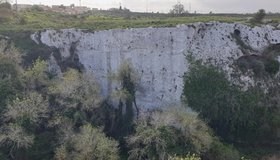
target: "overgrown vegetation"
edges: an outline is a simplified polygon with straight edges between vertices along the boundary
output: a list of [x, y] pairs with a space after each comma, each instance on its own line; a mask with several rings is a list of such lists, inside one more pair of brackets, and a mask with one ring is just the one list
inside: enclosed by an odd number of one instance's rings
[[210, 147], [213, 140], [210, 129], [201, 121], [196, 117], [195, 113], [188, 113], [185, 109], [174, 106], [164, 111], [157, 111], [148, 119], [142, 119], [138, 121], [135, 132], [132, 136], [128, 137], [128, 145], [132, 148], [129, 152], [129, 159], [166, 159], [171, 156], [175, 155], [180, 156], [186, 156], [190, 152], [199, 154], [201, 155], [208, 151]]
[[[185, 76], [184, 96], [186, 97], [187, 102], [193, 109], [199, 113], [199, 117], [207, 121], [216, 134], [228, 143], [232, 143], [236, 145], [244, 145], [248, 147], [253, 146], [257, 146], [262, 147], [266, 145], [270, 146], [279, 145], [279, 136], [278, 131], [280, 127], [280, 124], [278, 119], [280, 110], [278, 102], [275, 102], [275, 99], [278, 99], [278, 94], [275, 93], [276, 88], [280, 88], [278, 85], [268, 89], [268, 93], [265, 94], [258, 86], [250, 88], [246, 91], [243, 91], [237, 86], [232, 85], [228, 80], [225, 73], [220, 69], [211, 65], [202, 65], [201, 62], [195, 61], [190, 59], [191, 65], [189, 72]], [[221, 148], [218, 144], [214, 149]]]
[[[21, 62], [19, 57], [17, 60], [13, 57], [18, 57], [18, 52], [7, 49], [1, 52], [0, 67], [1, 71], [1, 85], [7, 89], [1, 89], [1, 93], [7, 96], [1, 96], [1, 113], [0, 136], [1, 154], [8, 159], [40, 159], [51, 158], [62, 159], [66, 158], [75, 159], [118, 159], [118, 143], [105, 136], [97, 126], [94, 127], [89, 121], [94, 109], [100, 107], [100, 100], [98, 87], [89, 73], [84, 73], [71, 69], [66, 72], [62, 75], [52, 76], [45, 61], [38, 59], [29, 68], [24, 69], [20, 66]], [[11, 82], [15, 84], [7, 85]], [[12, 53], [14, 54], [7, 54], [7, 52]], [[83, 150], [86, 148], [90, 150]]]
[[[233, 148], [223, 143], [213, 134], [212, 129], [193, 112], [182, 106], [178, 107], [174, 106], [151, 112], [145, 116], [140, 116], [135, 97], [139, 79], [137, 72], [129, 60], [124, 61], [117, 72], [112, 75], [112, 82], [118, 86], [116, 91], [107, 99], [101, 98], [98, 84], [95, 81], [92, 73], [70, 68], [59, 74], [53, 74], [49, 67], [49, 63], [41, 59], [37, 59], [27, 68], [23, 67], [21, 55], [10, 43], [8, 48], [2, 50], [0, 58], [1, 84], [5, 89], [1, 89], [1, 111], [0, 116], [1, 120], [0, 127], [0, 159], [39, 159], [55, 159], [59, 160], [72, 159], [160, 159], [182, 159], [192, 160], [207, 159], [211, 160], [240, 159], [239, 153]], [[111, 103], [113, 101], [118, 103]]]

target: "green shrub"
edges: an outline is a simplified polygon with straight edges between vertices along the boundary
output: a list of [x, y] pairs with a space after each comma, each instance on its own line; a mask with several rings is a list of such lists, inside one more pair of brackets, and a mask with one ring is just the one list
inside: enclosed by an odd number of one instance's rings
[[233, 146], [227, 145], [224, 144], [218, 141], [215, 141], [212, 145], [211, 149], [209, 151], [206, 155], [208, 160], [239, 160], [241, 158], [239, 153]]
[[151, 116], [139, 121], [136, 126], [136, 130], [134, 134], [128, 137], [127, 142], [130, 149], [129, 154], [129, 159], [167, 159], [171, 155], [175, 155], [183, 157], [187, 156], [189, 152], [193, 153], [202, 154], [208, 151], [210, 147], [212, 142], [212, 137], [209, 128], [198, 118], [196, 114], [186, 111], [186, 109], [177, 107], [173, 107], [167, 109], [163, 111], [155, 111]]
[[265, 64], [265, 71], [271, 74], [275, 74], [278, 73], [279, 69], [279, 65], [280, 66], [278, 61], [276, 60], [268, 60]]
[[[273, 53], [267, 53], [269, 54], [264, 54], [260, 56], [256, 55], [250, 55], [241, 57], [238, 59], [236, 64], [237, 64], [239, 68], [242, 72], [247, 72], [245, 71], [251, 70], [253, 71], [256, 77], [261, 78], [268, 75], [275, 75], [279, 70], [279, 64], [278, 60], [275, 60], [275, 56], [276, 57]], [[273, 52], [272, 50], [271, 52]]]
[[[224, 109], [227, 104], [225, 97], [229, 96], [231, 89], [230, 84], [226, 78], [224, 73], [217, 68], [213, 66], [206, 67], [200, 64], [195, 64], [195, 63], [190, 66], [189, 72], [185, 76], [185, 84], [183, 92], [188, 104], [194, 109], [201, 115], [210, 115], [206, 117], [203, 117], [209, 120], [219, 121], [222, 115], [226, 114], [228, 111]], [[223, 121], [225, 120], [220, 120]]]
[[0, 154], [0, 159], [3, 160], [8, 160], [8, 156], [4, 153], [1, 151]]
[[100, 130], [95, 128], [88, 124], [81, 127], [80, 128], [79, 132], [72, 135], [66, 129], [65, 134], [63, 138], [65, 139], [65, 136], [69, 136], [60, 147], [57, 148], [55, 152], [55, 159], [58, 160], [64, 160], [64, 158], [68, 159], [87, 160], [94, 159], [98, 159], [115, 160], [119, 159], [118, 150], [118, 144], [117, 142], [106, 137], [106, 135]]
[[43, 96], [35, 92], [30, 92], [32, 93], [28, 93], [22, 98], [17, 98], [13, 101], [8, 104], [7, 107], [6, 111], [4, 116], [6, 121], [11, 122], [15, 122], [24, 126], [25, 123], [33, 125], [25, 128], [31, 128], [31, 127], [41, 123], [48, 115], [49, 110], [48, 108], [49, 106], [48, 101], [43, 98]]
[[249, 143], [255, 143], [266, 142], [268, 137], [272, 137], [277, 138], [276, 134], [272, 135], [267, 134], [267, 130], [277, 130], [272, 126], [271, 117], [275, 112], [265, 106], [271, 102], [265, 101], [265, 95], [262, 90], [256, 87], [254, 88], [250, 88], [246, 91], [242, 91], [236, 86], [230, 84], [226, 77], [225, 73], [218, 68], [211, 66], [205, 66], [201, 64], [193, 64], [190, 68], [189, 72], [185, 74], [185, 84], [183, 93], [186, 98], [187, 102], [194, 110], [198, 112], [201, 118], [205, 119], [217, 134], [228, 141], [243, 141]]
[[57, 142], [57, 138], [55, 132], [51, 132], [47, 131], [48, 132], [42, 132], [35, 136], [34, 143], [27, 151], [27, 159], [42, 160], [48, 160], [53, 158], [54, 151], [55, 145], [56, 140]]
[[19, 16], [18, 19], [18, 24], [23, 25], [25, 25], [27, 23], [27, 19], [23, 16]]
[[[93, 75], [90, 73], [81, 73], [74, 69], [71, 69], [64, 73], [65, 74], [61, 77], [60, 77], [53, 82], [52, 85], [49, 85], [49, 93], [55, 96], [58, 104], [59, 104], [65, 108], [69, 109], [73, 108], [77, 108], [84, 111], [91, 111], [95, 108], [99, 107], [100, 101], [101, 103], [101, 98], [99, 94], [99, 87], [93, 78]], [[43, 76], [42, 74], [41, 77]]]
[[48, 76], [48, 64], [46, 61], [39, 59], [37, 59], [34, 63], [33, 61], [33, 65], [27, 69], [24, 73], [23, 79], [25, 83], [27, 91], [28, 90], [41, 90], [48, 86], [48, 83], [50, 83], [50, 80]]
[[6, 102], [12, 100], [18, 94], [19, 94], [22, 88], [22, 84], [20, 78], [21, 77], [20, 68], [18, 64], [13, 60], [9, 59], [11, 58], [3, 57], [0, 54], [0, 114], [4, 107], [5, 105], [6, 107]]

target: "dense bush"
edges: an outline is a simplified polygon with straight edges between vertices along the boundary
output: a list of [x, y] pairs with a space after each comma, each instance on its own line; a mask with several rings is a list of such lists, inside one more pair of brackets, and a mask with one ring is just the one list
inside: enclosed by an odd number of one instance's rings
[[210, 131], [204, 123], [200, 120], [197, 117], [194, 113], [187, 112], [185, 109], [181, 108], [174, 107], [163, 111], [156, 111], [151, 117], [147, 117], [141, 120], [137, 123], [136, 128], [135, 134], [131, 135], [127, 140], [128, 145], [130, 149], [129, 154], [129, 159], [166, 159], [170, 156], [174, 155], [183, 156], [187, 156], [189, 152], [195, 153], [202, 154], [206, 152], [210, 148], [212, 141], [212, 137]]
[[1, 55], [0, 53], [0, 114], [5, 107], [7, 102], [12, 99], [15, 98], [16, 94], [19, 94], [22, 89], [21, 72], [20, 66], [16, 63], [18, 63], [15, 59], [7, 57], [6, 55]]
[[[0, 51], [0, 78], [1, 112], [0, 135], [1, 159], [53, 159], [56, 146], [63, 146], [69, 143], [72, 148], [67, 148], [65, 155], [69, 156], [73, 159], [118, 159], [118, 143], [108, 137], [100, 130], [89, 124], [91, 117], [94, 113], [94, 109], [100, 107], [100, 103], [99, 89], [91, 74], [87, 73], [82, 73], [75, 70], [70, 70], [61, 75], [50, 76], [49, 67], [47, 62], [39, 59], [35, 60], [33, 64], [24, 70], [21, 66], [21, 58], [13, 48], [7, 47], [7, 43], [1, 43]], [[57, 142], [63, 137], [65, 141]], [[1, 48], [3, 45], [6, 49]], [[62, 153], [57, 151], [57, 154]]]
[[271, 74], [275, 74], [278, 73], [279, 69], [279, 67], [280, 65], [278, 60], [268, 60], [265, 64], [265, 71]]
[[241, 158], [239, 153], [233, 146], [222, 144], [222, 143], [218, 141], [214, 141], [214, 142], [211, 147], [211, 148], [207, 153], [206, 155], [207, 159], [212, 160], [239, 160]]
[[21, 78], [22, 74], [22, 70], [20, 66], [21, 60], [20, 55], [17, 51], [13, 46], [14, 45], [7, 45], [10, 43], [6, 40], [2, 38], [4, 37], [0, 37], [0, 115], [1, 117], [3, 111], [6, 107], [7, 103], [12, 100], [19, 94], [20, 94], [23, 88], [22, 85], [22, 80]]
[[[72, 132], [74, 133], [69, 138], [64, 141], [63, 145], [56, 149], [55, 154], [55, 159], [57, 160], [72, 159], [83, 160], [98, 159], [115, 160], [119, 159], [118, 156], [118, 143], [115, 141], [108, 139], [103, 132], [93, 127], [90, 125], [85, 125], [80, 128], [80, 131], [77, 133]], [[69, 136], [69, 133], [67, 133], [67, 136]]]
[[20, 25], [25, 25], [27, 22], [26, 18], [23, 16], [18, 16], [17, 19], [17, 23]]
[[93, 109], [98, 107], [101, 100], [101, 98], [99, 95], [99, 88], [94, 79], [93, 75], [89, 73], [85, 73], [83, 74], [76, 70], [72, 69], [71, 69], [64, 73], [62, 77], [58, 77], [54, 79], [53, 78], [53, 83], [48, 87], [49, 93], [56, 97], [57, 102], [62, 106], [66, 108], [79, 108], [80, 110], [87, 111], [92, 111]]
[[26, 90], [37, 90], [39, 91], [45, 88], [49, 85], [50, 80], [48, 76], [48, 66], [47, 62], [39, 59], [37, 59], [32, 65], [32, 66], [27, 69], [24, 73], [23, 77], [24, 83], [25, 81]]
[[273, 107], [267, 107], [271, 102], [267, 100], [266, 96], [261, 89], [256, 88], [250, 88], [246, 91], [241, 91], [238, 87], [233, 85], [227, 80], [226, 75], [221, 69], [213, 66], [206, 66], [196, 62], [191, 62], [192, 64], [189, 71], [185, 76], [184, 96], [186, 97], [187, 102], [195, 111], [199, 112], [200, 117], [208, 121], [210, 126], [214, 129], [217, 134], [228, 141], [233, 142], [237, 142], [253, 144], [259, 144], [278, 139], [275, 133], [279, 127], [278, 125], [276, 128], [271, 118], [277, 115], [277, 108]]

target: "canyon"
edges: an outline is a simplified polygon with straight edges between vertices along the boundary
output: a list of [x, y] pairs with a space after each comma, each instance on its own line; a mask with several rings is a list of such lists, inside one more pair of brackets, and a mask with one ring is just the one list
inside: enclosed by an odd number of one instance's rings
[[[66, 29], [56, 30], [48, 29], [32, 34], [31, 37], [37, 44], [41, 44], [55, 48], [60, 52], [62, 62], [68, 59], [76, 60], [88, 72], [93, 72], [95, 79], [101, 87], [101, 93], [103, 97], [109, 96], [119, 85], [110, 80], [110, 74], [116, 73], [120, 66], [125, 61], [130, 61], [135, 69], [139, 77], [139, 83], [136, 94], [136, 102], [138, 107], [144, 110], [156, 108], [165, 105], [169, 105], [181, 103], [183, 86], [183, 76], [188, 70], [189, 64], [186, 56], [190, 55], [196, 60], [200, 60], [204, 63], [209, 63], [222, 68], [227, 74], [229, 79], [245, 87], [257, 84], [253, 77], [249, 75], [243, 74], [233, 77], [235, 62], [239, 59], [245, 56], [256, 55], [261, 55], [268, 46], [280, 44], [280, 30], [273, 26], [267, 25], [252, 27], [244, 24], [232, 23], [208, 22], [210, 23], [196, 23], [167, 28], [152, 28], [118, 29], [99, 31], [92, 31], [77, 29]], [[57, 59], [52, 56], [53, 65]]]

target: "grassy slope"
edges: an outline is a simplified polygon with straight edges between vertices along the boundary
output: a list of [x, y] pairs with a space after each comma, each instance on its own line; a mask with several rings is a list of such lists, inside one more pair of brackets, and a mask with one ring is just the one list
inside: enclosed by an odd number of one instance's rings
[[[22, 12], [10, 18], [10, 20], [3, 23], [0, 22], [0, 34], [5, 32], [30, 31], [35, 31], [44, 29], [49, 28], [57, 29], [68, 28], [73, 28], [88, 29], [93, 31], [98, 30], [103, 30], [119, 28], [129, 28], [152, 27], [166, 27], [175, 26], [179, 24], [184, 24], [188, 23], [201, 22], [217, 21], [224, 22], [235, 22], [246, 23], [247, 17], [251, 17], [253, 15], [229, 14], [195, 14], [189, 15], [182, 17], [170, 17], [169, 15], [165, 14], [148, 13], [124, 12], [119, 11], [114, 12], [106, 11], [97, 11], [89, 13], [82, 15], [63, 15], [55, 13], [49, 12], [27, 11], [26, 12]], [[277, 13], [273, 15], [269, 15], [267, 18], [272, 20], [279, 21], [280, 17]], [[19, 18], [20, 17], [25, 20], [25, 23], [21, 24], [20, 25]]]
[[[101, 13], [103, 12], [90, 14], [76, 16], [66, 15], [61, 15], [56, 13], [36, 12], [23, 12], [18, 16], [14, 16], [8, 21], [0, 24], [0, 33], [4, 33], [8, 31], [13, 31], [11, 32], [20, 31], [34, 31], [41, 30], [47, 28], [59, 29], [64, 28], [76, 28], [93, 30], [102, 30], [120, 28], [128, 28], [151, 27], [164, 27], [175, 26], [179, 24], [184, 24], [188, 23], [201, 22], [217, 21], [226, 22], [243, 22], [247, 19], [245, 17], [241, 17], [222, 15], [195, 15], [183, 17], [168, 17], [167, 15], [159, 14], [142, 15], [130, 16], [134, 14], [132, 14], [125, 16], [121, 15], [117, 16], [116, 15]], [[20, 25], [17, 17], [21, 17], [25, 19], [26, 23]]]

